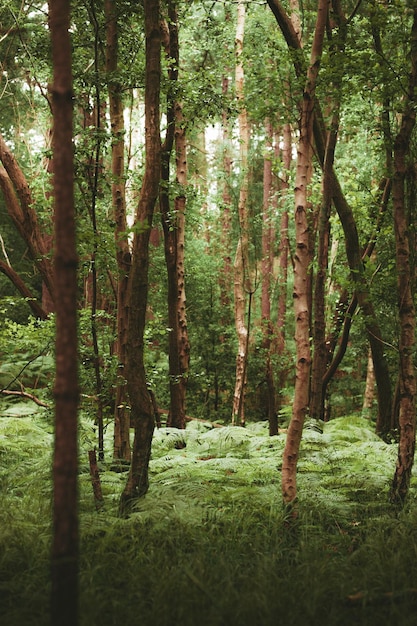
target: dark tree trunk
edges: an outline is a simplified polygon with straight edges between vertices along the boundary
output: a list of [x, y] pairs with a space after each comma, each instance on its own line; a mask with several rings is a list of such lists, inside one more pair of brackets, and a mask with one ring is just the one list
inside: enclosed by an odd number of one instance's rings
[[111, 151], [112, 155], [112, 184], [112, 202], [115, 225], [115, 238], [117, 267], [118, 271], [117, 282], [117, 331], [116, 352], [118, 360], [118, 368], [116, 382], [114, 424], [114, 442], [113, 453], [114, 459], [129, 461], [131, 452], [130, 443], [130, 416], [126, 406], [127, 402], [125, 373], [128, 312], [126, 299], [129, 274], [131, 263], [131, 256], [128, 241], [126, 237], [127, 227], [125, 189], [125, 152], [122, 86], [117, 77], [118, 65], [118, 27], [116, 7], [114, 0], [105, 0], [106, 22], [106, 70], [108, 78], [109, 109], [112, 139]]
[[153, 407], [147, 384], [144, 361], [144, 336], [148, 289], [149, 240], [155, 203], [158, 196], [161, 166], [160, 119], [160, 91], [161, 69], [160, 49], [161, 45], [159, 0], [144, 0], [146, 49], [145, 75], [145, 171], [135, 221], [136, 227], [133, 244], [132, 263], [129, 279], [128, 301], [129, 315], [127, 334], [126, 375], [131, 408], [131, 422], [134, 428], [134, 437], [130, 470], [127, 482], [120, 501], [120, 513], [124, 514], [128, 512], [134, 499], [143, 496], [149, 488], [149, 464], [155, 420]]
[[417, 9], [414, 9], [413, 22], [410, 39], [411, 55], [411, 65], [406, 106], [403, 110], [400, 129], [394, 143], [393, 203], [396, 250], [398, 305], [400, 327], [399, 340], [399, 422], [400, 436], [397, 461], [391, 491], [391, 499], [394, 503], [402, 505], [407, 497], [414, 459], [416, 430], [416, 382], [414, 362], [415, 330], [415, 310], [413, 297], [414, 289], [414, 269], [412, 265], [412, 253], [410, 247], [410, 239], [409, 222], [405, 191], [405, 182], [407, 174], [407, 160], [409, 155], [411, 135], [415, 126], [416, 116], [417, 58]]
[[[164, 235], [164, 248], [167, 271], [168, 293], [169, 357], [170, 409], [166, 425], [182, 429], [186, 428], [185, 409], [185, 381], [187, 366], [186, 358], [188, 339], [186, 331], [184, 278], [183, 224], [181, 218], [184, 214], [184, 204], [178, 195], [175, 200], [174, 210], [172, 210], [170, 195], [170, 165], [174, 142], [185, 140], [185, 130], [179, 126], [182, 108], [176, 100], [175, 87], [178, 77], [179, 53], [176, 2], [170, 1], [168, 5], [168, 23], [165, 29], [164, 43], [169, 65], [169, 86], [167, 100], [167, 128], [165, 140], [162, 149], [160, 203], [161, 216]], [[181, 145], [180, 154], [175, 156], [186, 165], [184, 149]]]
[[53, 482], [54, 486], [53, 505], [52, 586], [51, 595], [51, 621], [54, 626], [75, 625], [78, 621], [78, 556], [79, 552], [77, 475], [78, 469], [77, 416], [79, 397], [77, 366], [77, 259], [75, 234], [73, 149], [72, 140], [73, 101], [71, 61], [71, 46], [69, 33], [70, 17], [70, 4], [68, 0], [54, 0], [49, 3], [49, 23], [51, 36], [54, 73], [52, 96], [54, 122], [53, 129], [53, 147], [54, 175], [53, 180], [55, 215], [55, 246], [54, 267], [56, 304], [56, 377], [54, 389], [55, 407], [55, 434], [53, 468]]

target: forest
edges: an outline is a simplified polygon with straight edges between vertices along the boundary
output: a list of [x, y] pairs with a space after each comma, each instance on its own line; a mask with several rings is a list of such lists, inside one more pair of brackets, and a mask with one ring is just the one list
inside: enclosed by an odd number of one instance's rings
[[409, 0], [65, 0], [1, 0], [0, 13], [0, 622], [8, 626], [196, 626], [268, 626], [283, 623], [295, 626], [414, 626], [417, 601], [417, 489], [413, 476], [416, 430], [415, 326], [417, 159], [417, 0]]

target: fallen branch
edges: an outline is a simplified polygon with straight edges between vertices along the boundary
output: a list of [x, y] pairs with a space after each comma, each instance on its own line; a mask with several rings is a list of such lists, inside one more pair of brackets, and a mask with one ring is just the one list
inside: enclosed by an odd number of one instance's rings
[[5, 389], [1, 389], [0, 393], [4, 395], [11, 395], [20, 396], [31, 400], [37, 404], [39, 406], [46, 407], [44, 408], [49, 408], [49, 405], [32, 394], [24, 391], [11, 390]]
[[366, 592], [362, 591], [346, 596], [346, 604], [353, 606], [364, 603], [368, 605], [382, 604], [400, 602], [404, 601], [406, 599], [417, 601], [417, 588], [408, 588], [402, 590], [396, 591], [382, 592], [378, 594], [370, 595]]

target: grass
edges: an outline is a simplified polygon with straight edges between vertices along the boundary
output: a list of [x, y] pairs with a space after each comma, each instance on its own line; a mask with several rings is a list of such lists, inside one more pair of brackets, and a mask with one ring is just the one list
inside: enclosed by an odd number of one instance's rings
[[[126, 475], [110, 471], [112, 432], [106, 432], [107, 457], [100, 470], [105, 508], [97, 513], [89, 478], [87, 450], [95, 443], [92, 428], [83, 421], [80, 438], [80, 626], [196, 626], [264, 626], [284, 624], [297, 626], [414, 625], [417, 600], [417, 523], [416, 490], [412, 484], [407, 508], [399, 513], [387, 503], [397, 448], [379, 441], [368, 421], [354, 416], [336, 419], [325, 426], [324, 434], [305, 430], [299, 459], [299, 518], [290, 525], [280, 501], [280, 466], [285, 434], [269, 438], [266, 423], [249, 424], [247, 428], [211, 429], [200, 423], [189, 423], [185, 432], [165, 428], [155, 432], [151, 465], [151, 488], [128, 519], [117, 518], [118, 501]], [[51, 496], [50, 473], [52, 438], [49, 420], [40, 412], [20, 417], [5, 410], [0, 417], [0, 623], [9, 626], [44, 626], [48, 623]], [[176, 449], [177, 440], [186, 440], [186, 448]]]

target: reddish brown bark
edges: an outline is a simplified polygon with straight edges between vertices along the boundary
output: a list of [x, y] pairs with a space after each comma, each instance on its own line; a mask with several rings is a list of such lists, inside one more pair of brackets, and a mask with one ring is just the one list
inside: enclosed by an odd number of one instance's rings
[[295, 208], [296, 248], [294, 256], [294, 288], [293, 292], [296, 327], [295, 333], [296, 347], [296, 376], [292, 417], [290, 422], [283, 456], [282, 475], [282, 489], [284, 504], [292, 504], [297, 497], [296, 481], [297, 461], [303, 426], [309, 403], [309, 384], [311, 360], [310, 345], [310, 311], [309, 307], [310, 297], [308, 282], [311, 259], [309, 206], [308, 201], [308, 185], [310, 181], [312, 162], [313, 125], [316, 83], [320, 65], [329, 0], [319, 0], [316, 23], [309, 66], [307, 72], [301, 108], [300, 129], [295, 187]]
[[56, 377], [54, 389], [55, 409], [55, 428], [53, 470], [53, 531], [52, 564], [51, 617], [52, 624], [74, 626], [78, 620], [78, 558], [79, 550], [78, 527], [78, 465], [77, 414], [79, 401], [77, 339], [77, 262], [73, 180], [74, 176], [72, 135], [73, 103], [71, 60], [71, 46], [69, 33], [70, 17], [70, 4], [68, 0], [55, 0], [49, 4], [49, 23], [51, 36], [54, 73], [52, 92], [53, 116], [53, 149], [54, 171], [53, 181], [55, 225], [54, 286], [56, 313]]
[[152, 439], [155, 423], [153, 406], [147, 387], [144, 359], [144, 336], [148, 290], [149, 240], [155, 203], [158, 196], [161, 166], [160, 117], [160, 90], [161, 68], [160, 50], [161, 44], [159, 5], [159, 0], [144, 0], [146, 49], [145, 76], [145, 171], [135, 218], [135, 228], [132, 252], [132, 263], [129, 279], [128, 301], [129, 313], [126, 349], [126, 375], [131, 408], [131, 422], [134, 428], [134, 437], [130, 470], [127, 482], [120, 500], [120, 513], [124, 514], [128, 512], [134, 499], [143, 496], [149, 489], [149, 464]]
[[[237, 22], [235, 46], [236, 50], [235, 89], [239, 109], [238, 120], [239, 126], [240, 158], [239, 163], [241, 172], [241, 176], [238, 205], [238, 216], [240, 233], [234, 263], [234, 292], [235, 324], [238, 341], [238, 349], [236, 359], [236, 371], [232, 413], [232, 424], [245, 425], [244, 403], [250, 327], [246, 315], [246, 296], [249, 295], [249, 301], [253, 293], [253, 289], [249, 264], [249, 228], [247, 202], [248, 194], [248, 155], [250, 131], [244, 93], [243, 45], [245, 21], [245, 5], [243, 1], [239, 0], [237, 7]], [[250, 303], [248, 309], [248, 319], [250, 315]]]
[[14, 156], [0, 135], [0, 160], [4, 167], [0, 167], [0, 184], [5, 200], [7, 210], [16, 228], [28, 247], [29, 253], [42, 277], [53, 301], [55, 300], [53, 269], [51, 260], [48, 255], [50, 246], [48, 240], [42, 233], [34, 207], [34, 201], [27, 181]]
[[278, 434], [278, 418], [275, 399], [275, 384], [271, 359], [273, 328], [271, 320], [271, 301], [270, 297], [271, 285], [271, 279], [273, 275], [273, 252], [274, 230], [271, 211], [271, 197], [273, 190], [272, 164], [273, 154], [273, 129], [270, 120], [265, 120], [265, 127], [266, 141], [264, 158], [263, 181], [262, 248], [262, 277], [261, 310], [263, 341], [263, 348], [265, 352], [265, 372], [267, 417], [269, 425], [269, 432], [270, 436]]
[[167, 126], [166, 137], [162, 148], [161, 187], [159, 197], [164, 239], [164, 247], [168, 281], [169, 362], [170, 392], [170, 410], [167, 425], [182, 429], [186, 427], [185, 408], [186, 377], [188, 372], [189, 348], [186, 314], [184, 264], [185, 205], [186, 201], [184, 192], [177, 194], [174, 203], [174, 210], [172, 211], [170, 196], [170, 163], [175, 141], [176, 169], [176, 181], [181, 188], [186, 184], [186, 140], [181, 107], [175, 96], [175, 85], [178, 79], [179, 54], [177, 14], [176, 2], [169, 2], [168, 7], [168, 24], [165, 30], [165, 43], [166, 53], [169, 60], [169, 73], [170, 87], [167, 99]]
[[410, 35], [410, 53], [411, 65], [406, 103], [402, 113], [400, 129], [394, 141], [394, 171], [392, 187], [393, 193], [394, 223], [396, 246], [397, 286], [398, 307], [400, 327], [399, 338], [399, 417], [400, 436], [397, 461], [391, 491], [391, 499], [394, 503], [404, 505], [408, 492], [414, 459], [416, 430], [416, 380], [414, 362], [415, 330], [415, 310], [413, 297], [414, 285], [414, 269], [412, 265], [412, 253], [410, 248], [409, 211], [405, 196], [405, 181], [407, 174], [411, 136], [416, 120], [417, 56], [417, 9], [414, 7], [412, 28]]
[[47, 312], [40, 305], [25, 283], [12, 267], [6, 263], [0, 260], [0, 272], [7, 276], [19, 292], [22, 297], [25, 298], [34, 316], [40, 319], [45, 320], [48, 316]]
[[127, 399], [125, 373], [127, 330], [128, 321], [127, 292], [128, 281], [131, 262], [131, 255], [126, 235], [127, 230], [125, 184], [125, 149], [122, 86], [118, 78], [118, 25], [116, 8], [114, 0], [106, 0], [105, 4], [106, 22], [106, 70], [108, 78], [109, 109], [112, 139], [111, 149], [112, 159], [111, 165], [112, 177], [111, 185], [113, 214], [115, 223], [115, 235], [116, 257], [118, 271], [117, 282], [117, 338], [115, 349], [118, 360], [118, 368], [116, 382], [114, 424], [114, 438], [113, 455], [115, 459], [130, 460], [130, 416], [126, 406]]

